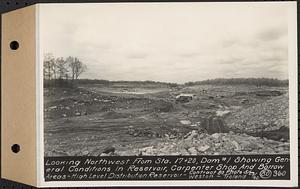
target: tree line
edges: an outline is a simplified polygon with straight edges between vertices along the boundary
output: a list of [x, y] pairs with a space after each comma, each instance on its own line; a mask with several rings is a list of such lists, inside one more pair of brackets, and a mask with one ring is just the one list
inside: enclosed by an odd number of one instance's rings
[[173, 83], [156, 81], [148, 81], [150, 80], [142, 81], [133, 81], [119, 80], [115, 81], [100, 79], [80, 79], [75, 82], [78, 84], [99, 84], [105, 86], [109, 86], [114, 85], [114, 86], [118, 85], [122, 86], [123, 85], [131, 85], [135, 87], [141, 87], [145, 86], [149, 87], [149, 85], [152, 85], [156, 87], [160, 86], [161, 87], [177, 87], [178, 85], [177, 83]]
[[78, 80], [80, 75], [87, 70], [87, 66], [76, 57], [69, 56], [68, 58], [60, 57], [55, 58], [52, 53], [48, 53], [44, 55], [43, 67], [44, 83], [45, 88], [46, 87], [60, 87], [71, 86], [73, 85], [75, 80]]
[[211, 79], [200, 81], [192, 82], [188, 82], [184, 84], [189, 86], [196, 85], [206, 84], [223, 85], [239, 85], [243, 84], [250, 85], [256, 85], [257, 87], [264, 86], [288, 86], [289, 83], [288, 80], [281, 80], [273, 78], [231, 78], [227, 79], [223, 78], [220, 78], [216, 79]]

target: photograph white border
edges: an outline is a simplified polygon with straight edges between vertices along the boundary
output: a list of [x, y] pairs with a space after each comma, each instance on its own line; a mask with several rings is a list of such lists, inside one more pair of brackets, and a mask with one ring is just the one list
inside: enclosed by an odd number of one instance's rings
[[[243, 187], [248, 186], [283, 187], [294, 187], [298, 186], [298, 81], [297, 52], [297, 2], [293, 1], [288, 1], [284, 2], [200, 2], [203, 3], [221, 4], [236, 3], [254, 3], [267, 4], [271, 3], [282, 4], [289, 7], [288, 41], [288, 52], [289, 74], [289, 110], [290, 122], [289, 120], [290, 128], [290, 172], [291, 180], [183, 180], [172, 180], [150, 181], [138, 180], [140, 181], [118, 181], [120, 180], [112, 181], [57, 181], [45, 182], [44, 177], [44, 142], [43, 103], [43, 65], [42, 60], [43, 44], [39, 41], [40, 30], [39, 26], [40, 6], [47, 6], [47, 4], [37, 4], [36, 24], [37, 28], [37, 43], [36, 48], [37, 60], [36, 69], [37, 87], [36, 92], [37, 98], [36, 105], [37, 114], [36, 120], [37, 136], [37, 152], [38, 156], [37, 161], [37, 179], [38, 187], [85, 187], [108, 186], [239, 186]], [[182, 3], [175, 3], [171, 3], [180, 5]], [[130, 3], [122, 3], [126, 5]]]

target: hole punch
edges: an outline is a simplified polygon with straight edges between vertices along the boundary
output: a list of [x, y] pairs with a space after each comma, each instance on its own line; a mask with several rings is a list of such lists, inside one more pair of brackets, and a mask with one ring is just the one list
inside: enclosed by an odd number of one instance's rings
[[11, 148], [12, 152], [17, 153], [20, 151], [20, 145], [16, 144], [14, 144], [14, 146], [13, 144]]
[[19, 43], [16, 41], [12, 41], [10, 44], [10, 48], [13, 50], [17, 50], [19, 47]]

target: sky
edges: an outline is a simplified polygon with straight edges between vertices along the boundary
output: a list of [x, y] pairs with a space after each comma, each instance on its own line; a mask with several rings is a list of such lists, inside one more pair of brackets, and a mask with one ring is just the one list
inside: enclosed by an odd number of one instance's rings
[[40, 8], [40, 45], [43, 53], [52, 53], [56, 57], [76, 56], [87, 66], [87, 70], [79, 78], [115, 80], [147, 80], [182, 83], [217, 78], [260, 77], [266, 77], [282, 79], [288, 79], [288, 5], [281, 3], [113, 3], [87, 4], [43, 4]]

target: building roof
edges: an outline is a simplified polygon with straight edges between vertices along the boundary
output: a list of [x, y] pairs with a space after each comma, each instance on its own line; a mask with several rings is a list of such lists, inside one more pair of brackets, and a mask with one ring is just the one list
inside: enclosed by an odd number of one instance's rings
[[196, 95], [192, 94], [180, 94], [176, 96], [176, 98], [185, 97], [194, 97]]

